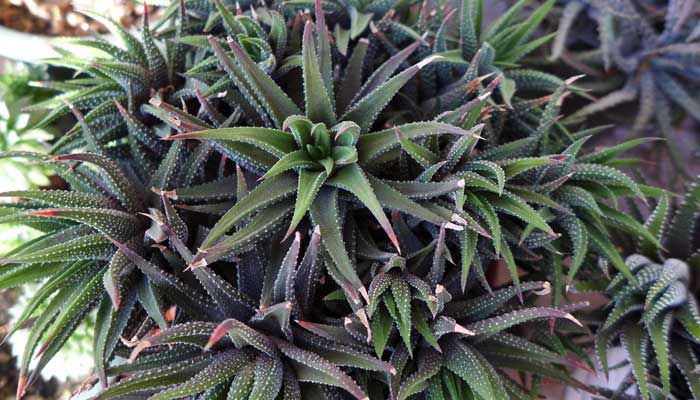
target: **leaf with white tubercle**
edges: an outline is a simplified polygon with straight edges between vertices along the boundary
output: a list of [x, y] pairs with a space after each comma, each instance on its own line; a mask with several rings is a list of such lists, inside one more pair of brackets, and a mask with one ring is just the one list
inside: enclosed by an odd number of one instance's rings
[[80, 288], [73, 294], [63, 306], [60, 313], [53, 322], [51, 327], [44, 333], [42, 338], [44, 342], [42, 346], [33, 354], [35, 358], [46, 351], [51, 344], [59, 337], [61, 330], [73, 320], [76, 316], [83, 315], [93, 308], [101, 292], [101, 273], [97, 273], [88, 280], [84, 281]]
[[277, 126], [281, 126], [283, 122], [288, 116], [292, 115], [301, 114], [298, 108], [281, 88], [251, 60], [249, 56], [240, 46], [236, 41], [229, 37], [227, 41], [233, 52], [236, 60], [239, 64], [244, 73], [247, 80], [261, 103], [269, 110], [271, 115]]
[[[297, 320], [296, 323], [304, 329], [320, 337], [336, 343], [341, 343], [344, 345], [361, 350], [366, 348], [366, 344], [359, 341], [348, 332], [344, 326], [331, 325], [316, 323], [308, 321], [301, 321]], [[298, 333], [295, 329], [295, 335]]]
[[556, 235], [552, 229], [542, 217], [542, 216], [533, 209], [525, 202], [508, 191], [504, 191], [502, 196], [497, 196], [489, 194], [485, 194], [485, 196], [494, 207], [512, 215], [516, 216], [526, 222], [531, 224], [552, 236]]
[[243, 249], [247, 246], [253, 243], [262, 235], [269, 234], [278, 227], [292, 210], [293, 206], [287, 202], [283, 201], [276, 204], [271, 205], [260, 212], [248, 223], [243, 227], [224, 240], [206, 248], [200, 248], [194, 259], [192, 260], [191, 267], [196, 268], [197, 266], [210, 264], [235, 252]]
[[279, 158], [295, 150], [295, 144], [292, 135], [287, 132], [275, 129], [256, 127], [235, 127], [231, 128], [226, 128], [210, 129], [173, 135], [163, 138], [163, 140], [180, 140], [185, 139], [216, 140], [240, 142], [250, 144]]
[[161, 120], [180, 132], [189, 132], [200, 131], [213, 128], [204, 121], [157, 98], [150, 98], [148, 104], [144, 106], [144, 110], [150, 114]]
[[387, 273], [380, 273], [373, 278], [368, 291], [369, 295], [369, 300], [367, 312], [368, 316], [371, 318], [380, 302], [381, 296], [385, 291], [389, 289], [394, 280], [397, 279], [393, 274]]
[[369, 129], [379, 113], [394, 96], [412, 77], [428, 64], [441, 58], [440, 56], [431, 56], [410, 67], [388, 80], [384, 83], [355, 102], [353, 106], [339, 119], [344, 120], [355, 121], [365, 133]]
[[9, 257], [29, 253], [35, 250], [41, 249], [59, 244], [68, 240], [78, 237], [94, 233], [94, 230], [88, 226], [77, 224], [65, 225], [42, 234], [33, 239], [26, 242], [5, 253], [5, 257]]
[[191, 269], [194, 274], [208, 293], [222, 310], [225, 315], [229, 315], [241, 318], [249, 317], [253, 314], [255, 306], [254, 302], [247, 296], [218, 275], [206, 265]]
[[[358, 155], [360, 164], [367, 164], [392, 149], [401, 145], [397, 137], [395, 128], [390, 128], [384, 130], [361, 135], [357, 144]], [[468, 130], [463, 129], [456, 126], [440, 122], [425, 121], [399, 125], [399, 129], [406, 139], [415, 139], [442, 134], [447, 134], [479, 137], [479, 135], [484, 125], [480, 124]]]
[[157, 286], [168, 292], [170, 297], [178, 298], [183, 295], [187, 300], [178, 304], [189, 314], [202, 318], [213, 318], [219, 313], [211, 299], [202, 295], [198, 292], [192, 290], [178, 278], [164, 271], [155, 265], [145, 259], [125, 245], [108, 236], [107, 239], [123, 253]]
[[480, 160], [476, 160], [470, 162], [465, 165], [464, 169], [465, 171], [482, 172], [487, 174], [496, 179], [497, 184], [498, 188], [498, 195], [502, 194], [505, 186], [506, 175], [504, 170], [497, 163], [490, 161]]
[[[7, 340], [15, 332], [22, 327], [25, 322], [29, 320], [42, 304], [46, 300], [63, 286], [68, 286], [76, 282], [81, 280], [86, 276], [96, 272], [97, 267], [93, 263], [79, 262], [74, 262], [61, 272], [56, 274], [54, 278], [48, 283], [42, 286], [32, 298], [24, 309], [19, 317], [14, 321], [14, 325], [7, 334], [3, 341]], [[45, 268], [47, 265], [40, 265]], [[10, 287], [4, 285], [2, 287]]]
[[198, 357], [189, 358], [183, 361], [172, 363], [164, 363], [133, 375], [127, 379], [114, 384], [100, 394], [100, 398], [108, 399], [121, 397], [130, 393], [154, 389], [162, 388], [182, 383], [184, 379], [192, 377], [215, 360], [211, 357], [202, 355]]
[[114, 252], [114, 249], [104, 235], [99, 233], [86, 235], [33, 251], [26, 254], [19, 254], [6, 258], [0, 259], [0, 264], [15, 263], [35, 263], [58, 262], [66, 262], [84, 260], [108, 260]]
[[254, 376], [253, 383], [249, 397], [250, 400], [262, 400], [275, 398], [281, 389], [283, 382], [283, 366], [280, 358], [276, 356], [272, 357], [265, 354], [259, 354], [256, 359], [254, 365]]
[[325, 182], [328, 176], [327, 171], [315, 171], [303, 170], [299, 172], [298, 183], [295, 206], [291, 222], [283, 241], [294, 231], [301, 220], [306, 214], [313, 201], [321, 187]]
[[136, 359], [142, 351], [150, 347], [157, 346], [163, 344], [188, 344], [197, 346], [202, 348], [206, 345], [211, 333], [216, 327], [216, 323], [210, 322], [205, 322], [193, 321], [175, 325], [167, 329], [145, 338], [139, 341], [137, 345], [132, 350], [129, 359], [132, 361]]
[[591, 181], [608, 185], [620, 186], [630, 190], [643, 201], [645, 198], [637, 184], [633, 180], [623, 173], [616, 169], [598, 164], [577, 163], [572, 166], [571, 171], [573, 174], [570, 179], [573, 181]]
[[404, 400], [415, 394], [419, 393], [424, 390], [427, 381], [437, 374], [440, 370], [442, 366], [442, 357], [434, 351], [426, 350], [424, 354], [420, 354], [418, 370], [410, 375], [401, 383], [397, 398], [400, 400]]
[[[446, 305], [446, 314], [459, 319], [480, 320], [490, 315], [517, 295], [517, 289], [513, 286], [509, 286], [495, 291], [491, 294], [488, 294], [468, 300], [451, 302]], [[522, 282], [521, 287], [522, 292], [533, 291], [539, 291], [547, 288], [549, 284], [546, 282]]]
[[[339, 221], [337, 190], [323, 188], [318, 195], [321, 201], [312, 203], [310, 210], [311, 217], [314, 223], [317, 224], [324, 248], [331, 260], [326, 260], [326, 267], [333, 278], [337, 280], [342, 278], [333, 273], [336, 271], [341, 275], [345, 284], [340, 284], [343, 289], [350, 298], [353, 306], [358, 307], [361, 302], [359, 296], [360, 294], [368, 301], [368, 296], [363, 284], [354, 268], [354, 265], [348, 254], [343, 241], [342, 232], [337, 221]], [[320, 203], [324, 204], [323, 208]]]
[[357, 399], [362, 400], [369, 399], [363, 391], [351, 378], [334, 365], [314, 353], [308, 352], [277, 338], [272, 338], [272, 340], [282, 353], [287, 357], [295, 362], [295, 367], [299, 381], [319, 382], [334, 386], [339, 387], [345, 390]]
[[103, 177], [107, 180], [107, 184], [117, 198], [128, 210], [132, 211], [139, 210], [141, 203], [141, 198], [128, 178], [114, 160], [108, 158], [97, 154], [87, 153], [72, 153], [74, 154], [59, 155], [52, 158], [51, 161], [76, 161], [89, 163], [94, 165], [101, 169], [104, 173]]
[[380, 204], [385, 207], [407, 213], [413, 216], [437, 225], [447, 224], [450, 229], [457, 230], [462, 230], [461, 226], [452, 223], [438, 214], [405, 196], [382, 181], [368, 174], [368, 179], [371, 185], [375, 195]]
[[512, 326], [537, 319], [548, 318], [563, 318], [568, 320], [579, 326], [582, 326], [580, 322], [570, 314], [553, 308], [541, 307], [534, 307], [514, 311], [494, 317], [481, 320], [473, 323], [466, 326], [466, 328], [473, 331], [478, 335], [487, 335], [499, 332]]
[[111, 300], [103, 294], [101, 303], [96, 314], [95, 333], [93, 341], [93, 358], [97, 375], [100, 383], [105, 387], [107, 386], [107, 365], [119, 340], [120, 334], [124, 331], [134, 309], [135, 308], [136, 298], [133, 291], [126, 290], [124, 294], [125, 301], [118, 309], [114, 308]]
[[351, 103], [355, 103], [360, 99], [374, 90], [388, 80], [391, 76], [400, 66], [404, 62], [414, 53], [421, 43], [419, 40], [414, 42], [392, 56], [374, 71], [361, 88], [357, 92], [354, 99]]
[[324, 79], [321, 73], [319, 64], [312, 35], [312, 23], [308, 21], [304, 27], [302, 49], [302, 66], [306, 107], [306, 114], [309, 119], [316, 122], [323, 122], [329, 125], [335, 124], [335, 113], [329, 94], [332, 90], [326, 90]]
[[228, 334], [238, 347], [242, 347], [248, 345], [270, 356], [274, 356], [276, 352], [274, 345], [267, 336], [250, 327], [244, 323], [234, 319], [228, 319], [223, 321], [213, 330], [204, 349], [210, 349], [227, 334]]
[[336, 172], [328, 181], [329, 184], [346, 190], [350, 192], [355, 196], [370, 210], [389, 237], [393, 245], [400, 251], [400, 247], [395, 234], [380, 204], [368, 179], [360, 167], [355, 164], [350, 164]]
[[78, 222], [87, 225], [108, 236], [112, 236], [124, 240], [129, 239], [132, 235], [136, 233], [136, 229], [139, 225], [138, 220], [132, 215], [119, 210], [90, 208], [75, 207], [73, 208], [54, 208], [31, 211], [27, 213], [27, 215], [39, 217], [66, 219]]
[[304, 332], [295, 332], [295, 340], [299, 343], [303, 343], [307, 349], [313, 351], [337, 366], [352, 367], [370, 371], [376, 371], [394, 374], [396, 372], [393, 366], [353, 347], [348, 346], [320, 337]]
[[420, 165], [424, 168], [427, 168], [432, 165], [436, 164], [439, 160], [439, 156], [431, 151], [419, 145], [412, 142], [405, 137], [398, 126], [394, 126], [396, 136], [403, 150], [408, 154]]
[[99, 195], [71, 191], [59, 190], [19, 190], [0, 193], [0, 197], [20, 198], [30, 200], [50, 206], [55, 207], [74, 207], [105, 208], [115, 208], [116, 204], [113, 200]]
[[292, 194], [296, 188], [296, 176], [290, 172], [266, 179], [257, 186], [246, 196], [238, 201], [217, 223], [212, 229], [202, 245], [203, 249], [215, 243], [232, 228], [253, 212], [263, 209], [271, 204]]

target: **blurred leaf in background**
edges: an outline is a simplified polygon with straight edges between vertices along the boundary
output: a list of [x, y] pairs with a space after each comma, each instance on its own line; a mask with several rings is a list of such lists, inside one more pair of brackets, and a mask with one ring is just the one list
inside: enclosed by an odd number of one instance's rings
[[[43, 152], [48, 145], [48, 143], [57, 133], [50, 128], [37, 130], [31, 128], [44, 117], [42, 112], [34, 113], [27, 113], [23, 111], [24, 107], [46, 98], [51, 93], [46, 90], [38, 87], [32, 86], [31, 82], [45, 80], [46, 76], [45, 68], [31, 67], [24, 64], [7, 63], [2, 66], [0, 76], [0, 152], [20, 150]], [[43, 167], [21, 160], [9, 158], [0, 159], [0, 190], [4, 191], [29, 189], [49, 185], [49, 179]], [[0, 232], [0, 254], [16, 246], [20, 242], [28, 239], [33, 234], [25, 227], [8, 226]]]
[[[45, 70], [20, 64], [13, 64], [9, 63], [4, 66], [4, 71], [0, 76], [0, 131], [0, 152], [14, 150], [41, 151], [46, 148], [47, 142], [53, 138], [56, 133], [46, 129], [35, 130], [31, 128], [42, 119], [42, 113], [27, 113], [22, 111], [25, 107], [47, 97], [47, 92], [43, 89], [31, 86], [31, 82], [43, 80], [45, 76]], [[2, 159], [0, 163], [0, 180], [3, 190], [18, 190], [47, 185], [49, 181], [43, 169], [39, 166], [11, 159]]]

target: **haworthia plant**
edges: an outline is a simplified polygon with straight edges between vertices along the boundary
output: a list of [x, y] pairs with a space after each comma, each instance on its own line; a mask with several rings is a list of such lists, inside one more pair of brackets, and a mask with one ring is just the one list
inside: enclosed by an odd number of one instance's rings
[[[0, 153], [0, 157], [40, 164], [66, 183], [61, 189], [0, 192], [0, 224], [24, 224], [40, 234], [0, 257], [0, 289], [38, 282], [38, 288], [9, 331], [29, 330], [21, 361], [18, 399], [24, 396], [48, 363], [87, 319], [95, 319], [93, 384], [96, 398], [201, 399], [521, 399], [538, 397], [541, 382], [552, 380], [599, 396], [606, 392], [573, 379], [574, 369], [593, 369], [588, 336], [595, 331], [601, 362], [610, 343], [619, 343], [626, 350], [641, 397], [696, 394], [697, 318], [692, 271], [697, 264], [697, 188], [693, 188], [672, 219], [673, 195], [637, 182], [622, 169], [635, 164], [620, 154], [651, 140], [641, 139], [592, 150], [586, 142], [606, 127], [581, 128], [565, 123], [563, 102], [573, 93], [585, 95], [575, 76], [560, 77], [538, 70], [532, 59], [552, 37], [543, 24], [555, 1], [546, 0], [533, 7], [521, 0], [491, 22], [485, 18], [491, 2], [429, 0], [350, 2], [297, 0], [278, 2], [180, 0], [166, 7], [155, 21], [147, 5], [139, 35], [99, 15], [88, 14], [108, 28], [116, 42], [99, 37], [60, 40], [56, 45], [60, 56], [47, 62], [75, 70], [73, 78], [38, 84], [55, 91], [57, 96], [29, 108], [50, 110], [40, 127], [72, 113], [77, 123], [44, 154], [19, 150]], [[613, 302], [606, 321], [596, 320], [585, 302], [568, 302], [573, 291], [599, 290], [609, 283]], [[627, 210], [647, 205], [655, 208], [646, 224]], [[647, 257], [627, 258], [629, 238], [641, 239], [635, 250]]]

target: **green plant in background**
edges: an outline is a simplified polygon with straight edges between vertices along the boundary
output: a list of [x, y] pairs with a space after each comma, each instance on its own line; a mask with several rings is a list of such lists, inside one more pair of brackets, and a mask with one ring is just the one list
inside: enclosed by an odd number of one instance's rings
[[[26, 113], [25, 108], [46, 98], [50, 93], [42, 89], [30, 86], [31, 82], [45, 79], [45, 72], [38, 68], [6, 63], [4, 67], [5, 71], [0, 75], [0, 97], [2, 101], [0, 105], [0, 151], [16, 150], [43, 151], [48, 147], [47, 143], [55, 136], [51, 129], [34, 128], [42, 117], [41, 113]], [[4, 160], [0, 162], [0, 175], [5, 189], [25, 189], [48, 185], [45, 171], [39, 166]]]
[[[13, 150], [0, 153], [0, 159], [31, 160], [66, 180], [69, 190], [18, 190], [1, 193], [0, 223], [21, 223], [42, 233], [2, 255], [0, 289], [40, 281], [11, 334], [28, 325], [29, 336], [21, 363], [19, 398], [78, 328], [93, 321], [94, 393], [98, 398], [385, 399], [527, 398], [539, 394], [542, 379], [553, 379], [595, 394], [596, 390], [570, 377], [572, 368], [594, 368], [579, 339], [588, 332], [577, 318], [587, 303], [566, 303], [568, 289], [584, 287], [586, 278], [617, 270], [613, 285], [643, 285], [638, 269], [625, 263], [617, 237], [640, 236], [651, 253], [670, 246], [652, 223], [645, 226], [616, 207], [619, 198], [668, 204], [662, 191], [633, 182], [620, 168], [633, 164], [619, 154], [647, 140], [636, 140], [605, 149], [585, 150], [586, 140], [603, 128], [575, 130], [560, 122], [562, 104], [578, 78], [563, 79], [521, 65], [525, 56], [552, 38], [538, 29], [554, 2], [548, 0], [525, 17], [521, 0], [487, 27], [481, 25], [486, 1], [381, 3], [293, 2], [267, 5], [182, 0], [167, 7], [162, 20], [143, 27], [141, 38], [96, 15], [122, 43], [117, 46], [99, 38], [62, 40], [61, 57], [48, 62], [74, 68], [74, 78], [44, 84], [60, 93], [30, 108], [52, 108], [38, 126], [44, 126], [71, 110], [78, 123], [46, 153]], [[97, 50], [95, 58], [83, 58], [68, 48], [76, 45]], [[508, 283], [494, 280], [499, 270], [507, 271]], [[540, 296], [551, 295], [551, 307], [543, 307]]]
[[[94, 130], [97, 140], [107, 142], [118, 140], [126, 133], [126, 123], [115, 101], [122, 103], [130, 112], [140, 114], [140, 106], [152, 96], [163, 98], [179, 98], [184, 80], [180, 73], [191, 60], [186, 50], [187, 46], [177, 42], [178, 38], [201, 28], [189, 19], [183, 8], [177, 16], [167, 21], [169, 25], [156, 36], [148, 24], [148, 13], [144, 12], [144, 21], [139, 38], [115, 22], [101, 16], [86, 13], [92, 18], [103, 24], [116, 39], [118, 44], [113, 44], [101, 37], [59, 39], [54, 46], [61, 57], [46, 60], [46, 64], [75, 70], [81, 76], [63, 81], [45, 83], [46, 87], [62, 93], [44, 101], [38, 102], [26, 108], [30, 111], [47, 110], [47, 115], [35, 126], [42, 127], [51, 124], [63, 115], [69, 114], [72, 107], [86, 111], [84, 119]], [[83, 129], [79, 122], [71, 130], [71, 134], [62, 136], [53, 147], [52, 152], [56, 154], [78, 149], [85, 145], [85, 135], [77, 134]], [[128, 142], [134, 152], [144, 139], [133, 137]], [[165, 53], [161, 52], [160, 47], [165, 47]], [[144, 161], [149, 158], [144, 154]], [[161, 152], [162, 146], [156, 148]]]
[[[44, 151], [48, 146], [48, 141], [54, 138], [55, 133], [52, 128], [43, 129], [35, 128], [36, 123], [41, 120], [43, 114], [26, 112], [24, 108], [47, 97], [50, 93], [41, 89], [31, 86], [31, 82], [45, 79], [45, 71], [39, 68], [6, 62], [4, 66], [5, 71], [0, 76], [0, 144], [0, 151], [16, 150], [35, 151]], [[48, 185], [46, 170], [39, 165], [25, 163], [3, 158], [0, 162], [0, 180], [4, 190], [35, 188]], [[19, 226], [12, 226], [4, 228], [0, 236], [0, 251], [5, 252], [33, 237], [33, 231]]]
[[[552, 35], [543, 35], [533, 38], [540, 24], [554, 4], [554, 1], [546, 1], [524, 19], [521, 14], [526, 1], [518, 1], [489, 25], [483, 27], [484, 2], [480, 0], [467, 0], [452, 4], [452, 9], [435, 32], [432, 48], [435, 53], [447, 57], [447, 62], [456, 64], [457, 77], [439, 74], [434, 79], [442, 80], [444, 86], [438, 92], [436, 97], [426, 101], [440, 112], [450, 110], [464, 102], [463, 87], [478, 76], [490, 74], [494, 77], [500, 76], [498, 83], [499, 102], [511, 107], [516, 90], [524, 93], [531, 92], [551, 92], [561, 84], [561, 79], [552, 75], [522, 67], [521, 62], [523, 58], [550, 40]], [[451, 40], [450, 35], [454, 30], [459, 36], [457, 41]]]
[[[700, 121], [700, 105], [696, 96], [699, 74], [696, 59], [700, 51], [700, 37], [697, 30], [698, 16], [698, 5], [692, 1], [674, 0], [660, 6], [655, 2], [639, 0], [590, 2], [571, 1], [565, 6], [552, 56], [556, 60], [566, 49], [571, 66], [597, 79], [591, 87], [602, 93], [601, 97], [568, 117], [571, 121], [608, 110], [617, 106], [636, 102], [634, 120], [631, 130], [634, 134], [653, 125], [664, 136], [674, 152], [674, 160], [679, 167], [683, 168], [674, 139], [673, 128], [677, 116], [684, 114]], [[587, 24], [575, 25], [576, 17], [590, 22], [590, 16], [597, 24], [597, 35], [591, 36]], [[577, 25], [587, 32], [576, 32]]]
[[638, 254], [631, 255], [625, 261], [636, 278], [636, 285], [621, 276], [616, 277], [607, 288], [612, 300], [607, 317], [597, 333], [596, 346], [604, 372], [608, 372], [607, 351], [614, 340], [618, 339], [625, 351], [642, 399], [659, 398], [671, 395], [680, 398], [697, 397], [700, 393], [700, 376], [698, 372], [696, 359], [700, 337], [700, 314], [695, 294], [698, 288], [698, 269], [700, 265], [700, 238], [697, 232], [699, 217], [700, 188], [697, 179], [675, 211], [666, 195], [660, 199], [655, 210], [645, 224], [656, 238], [664, 244], [665, 248], [660, 250], [648, 240], [640, 240], [637, 245]]

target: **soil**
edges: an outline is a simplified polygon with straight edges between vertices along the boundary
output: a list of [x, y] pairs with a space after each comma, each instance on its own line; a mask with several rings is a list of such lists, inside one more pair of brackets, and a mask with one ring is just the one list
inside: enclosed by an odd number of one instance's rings
[[104, 27], [77, 11], [81, 10], [90, 10], [111, 18], [128, 27], [138, 23], [142, 17], [143, 7], [128, 0], [115, 0], [111, 1], [97, 0], [0, 0], [0, 25], [19, 31], [54, 36], [79, 36], [86, 35], [92, 32], [104, 32]]

